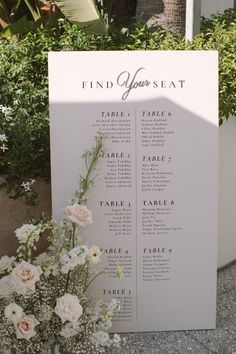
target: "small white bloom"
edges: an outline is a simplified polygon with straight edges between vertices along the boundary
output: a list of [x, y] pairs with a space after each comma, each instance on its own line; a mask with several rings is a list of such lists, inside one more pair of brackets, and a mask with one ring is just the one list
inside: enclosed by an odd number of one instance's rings
[[8, 148], [6, 145], [6, 144], [3, 143], [0, 147], [0, 149], [4, 152], [9, 149]]
[[78, 328], [77, 328], [73, 325], [74, 324], [70, 322], [63, 326], [61, 332], [60, 330], [60, 335], [66, 338], [70, 338], [74, 336], [78, 333]]
[[3, 114], [8, 115], [11, 113], [12, 109], [9, 107], [5, 107], [7, 106], [0, 105], [0, 110]]
[[4, 134], [0, 134], [0, 141], [3, 142], [7, 142], [8, 141], [8, 137]]
[[41, 230], [40, 227], [32, 224], [23, 224], [20, 228], [16, 229], [15, 232], [17, 238], [20, 243], [24, 243], [28, 241], [29, 237], [31, 237], [37, 242], [39, 238]]
[[66, 211], [69, 220], [83, 227], [84, 227], [92, 223], [92, 214], [90, 210], [84, 205], [81, 205], [76, 203], [74, 204], [66, 207]]
[[124, 271], [123, 267], [118, 266], [116, 270], [116, 276], [118, 279], [122, 279], [124, 276]]
[[42, 305], [40, 313], [37, 316], [38, 320], [41, 322], [45, 322], [50, 321], [51, 317], [52, 317], [53, 309], [53, 308], [46, 304], [45, 304], [43, 305]]
[[12, 322], [15, 323], [19, 322], [22, 318], [24, 314], [23, 310], [20, 306], [15, 303], [11, 303], [5, 308], [4, 313], [5, 317]]
[[50, 275], [55, 276], [57, 276], [59, 273], [58, 265], [56, 264], [48, 264], [48, 265], [44, 270], [44, 274], [46, 278], [50, 276]]
[[30, 182], [26, 181], [24, 182], [20, 185], [24, 188], [25, 192], [31, 191], [32, 190]]
[[9, 275], [0, 279], [0, 298], [6, 298], [13, 294], [15, 288], [14, 284], [10, 275]]
[[99, 346], [97, 345], [104, 346], [109, 346], [110, 344], [110, 340], [109, 335], [108, 333], [101, 330], [92, 334], [92, 336], [90, 338], [91, 341], [94, 345]]
[[36, 335], [35, 326], [39, 324], [39, 323], [35, 317], [34, 315], [24, 315], [19, 322], [15, 324], [16, 331], [16, 335], [17, 339], [24, 339], [28, 340], [35, 336]]
[[5, 273], [5, 271], [10, 271], [14, 262], [16, 258], [14, 256], [10, 257], [6, 255], [0, 258], [0, 274]]
[[22, 263], [17, 264], [15, 268], [12, 271], [11, 276], [13, 280], [16, 289], [14, 290], [18, 293], [16, 294], [20, 294], [24, 295], [31, 291], [35, 291], [35, 284], [40, 280], [40, 276], [43, 272], [40, 266], [35, 266], [27, 262], [23, 261], [20, 262]]
[[92, 264], [98, 264], [96, 263], [100, 262], [101, 258], [100, 258], [102, 253], [100, 249], [96, 246], [91, 246], [89, 249], [89, 258]]
[[36, 180], [34, 179], [30, 179], [29, 181], [25, 181], [20, 185], [24, 188], [25, 192], [31, 191], [32, 190], [31, 186], [35, 183], [36, 183]]
[[69, 294], [65, 294], [60, 298], [57, 299], [57, 301], [55, 309], [55, 313], [61, 318], [63, 324], [67, 321], [73, 322], [75, 323], [80, 318], [83, 313], [83, 309], [81, 305], [77, 296]]

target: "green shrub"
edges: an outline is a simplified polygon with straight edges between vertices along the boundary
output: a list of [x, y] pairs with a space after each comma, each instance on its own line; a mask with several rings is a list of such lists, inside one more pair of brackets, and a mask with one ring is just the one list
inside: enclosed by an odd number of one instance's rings
[[[73, 50], [205, 50], [219, 50], [219, 60], [220, 108], [219, 114], [220, 124], [231, 115], [236, 115], [236, 11], [228, 10], [222, 15], [217, 15], [209, 20], [204, 19], [202, 23], [202, 32], [191, 42], [185, 42], [183, 38], [178, 38], [160, 28], [153, 32], [141, 24], [137, 24], [131, 28], [120, 31], [114, 27], [110, 28], [109, 33], [105, 36], [89, 36], [84, 33], [76, 26], [69, 23], [65, 20], [60, 21], [59, 30], [45, 30], [27, 34], [21, 41], [1, 39], [0, 44], [0, 105], [7, 107], [11, 108], [11, 112], [2, 112], [0, 106], [0, 174], [7, 174], [7, 180], [1, 187], [6, 187], [12, 198], [24, 198], [29, 205], [35, 203], [37, 195], [31, 185], [31, 180], [40, 178], [50, 181], [49, 132], [48, 99], [47, 56], [48, 51]], [[28, 182], [28, 189], [22, 182]], [[5, 136], [1, 134], [5, 134], [9, 140], [5, 141]]]

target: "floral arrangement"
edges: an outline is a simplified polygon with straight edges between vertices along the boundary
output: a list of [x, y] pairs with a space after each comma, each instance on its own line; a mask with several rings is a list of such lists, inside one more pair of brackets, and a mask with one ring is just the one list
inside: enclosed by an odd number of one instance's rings
[[[80, 189], [74, 195], [69, 206], [65, 209], [67, 217], [63, 222], [59, 223], [53, 220], [41, 220], [37, 222], [33, 220], [28, 224], [23, 225], [15, 231], [19, 244], [16, 256], [3, 256], [0, 260], [0, 318], [0, 354], [33, 354], [42, 353], [53, 354], [66, 353], [70, 354], [77, 353], [91, 354], [104, 353], [108, 347], [119, 347], [124, 344], [124, 339], [115, 333], [111, 338], [107, 331], [111, 327], [113, 314], [121, 307], [116, 299], [112, 299], [110, 303], [91, 297], [88, 293], [89, 287], [95, 278], [100, 275], [95, 269], [96, 265], [101, 259], [101, 250], [96, 246], [83, 243], [77, 231], [92, 224], [92, 214], [85, 204], [88, 190], [94, 184], [97, 161], [103, 152], [104, 137], [97, 135], [95, 147], [90, 151], [86, 151], [84, 155], [87, 171], [86, 175], [80, 179]], [[38, 239], [47, 233], [49, 246], [45, 252], [36, 255]]]

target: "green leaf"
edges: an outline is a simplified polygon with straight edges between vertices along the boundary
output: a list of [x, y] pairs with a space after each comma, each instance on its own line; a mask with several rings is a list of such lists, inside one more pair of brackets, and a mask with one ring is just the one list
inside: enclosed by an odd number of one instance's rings
[[11, 16], [15, 16], [15, 15], [20, 7], [20, 6], [22, 2], [22, 0], [18, 0], [18, 2], [17, 0], [14, 6], [11, 10]]
[[17, 21], [5, 28], [1, 31], [0, 36], [6, 38], [12, 37], [12, 36], [26, 33], [37, 28], [41, 25], [41, 19], [38, 19], [36, 22], [30, 21], [24, 16]]
[[56, 0], [56, 3], [66, 17], [72, 22], [77, 24], [85, 29], [86, 33], [106, 34], [107, 30], [107, 27], [93, 0]]

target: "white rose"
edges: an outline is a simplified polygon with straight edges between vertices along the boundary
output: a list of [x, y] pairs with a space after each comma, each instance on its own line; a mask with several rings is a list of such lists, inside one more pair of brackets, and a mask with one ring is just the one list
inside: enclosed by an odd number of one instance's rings
[[0, 258], [0, 274], [4, 273], [5, 271], [10, 270], [15, 260], [15, 257], [10, 257], [6, 255]]
[[102, 253], [98, 247], [96, 246], [91, 246], [89, 249], [89, 256], [91, 263], [96, 264], [101, 260], [100, 258]]
[[23, 309], [18, 305], [14, 303], [10, 303], [6, 308], [5, 307], [4, 314], [6, 318], [14, 323], [18, 323], [22, 318], [24, 314]]
[[19, 243], [23, 243], [27, 242], [28, 238], [31, 237], [36, 241], [38, 241], [41, 229], [37, 226], [32, 224], [23, 224], [20, 228], [16, 229], [15, 232], [17, 238], [19, 242]]
[[57, 301], [55, 309], [55, 313], [61, 318], [63, 324], [67, 321], [74, 322], [78, 321], [83, 312], [83, 309], [81, 305], [77, 296], [69, 294], [66, 294], [60, 298], [57, 299]]
[[40, 266], [35, 266], [25, 261], [21, 261], [12, 271], [11, 275], [16, 288], [16, 290], [17, 294], [21, 294], [23, 295], [30, 291], [35, 291], [35, 284], [40, 280], [40, 276], [43, 272]]
[[28, 340], [36, 335], [35, 326], [39, 324], [39, 323], [36, 318], [32, 315], [26, 315], [22, 317], [22, 318], [19, 322], [15, 324], [16, 331], [16, 335], [17, 339], [24, 339]]
[[76, 204], [71, 205], [66, 207], [66, 210], [68, 217], [69, 220], [83, 227], [84, 227], [92, 223], [92, 216], [91, 212], [85, 205], [81, 205], [76, 203]]
[[12, 280], [12, 277], [9, 275], [0, 279], [0, 298], [4, 298], [8, 297], [13, 293], [15, 288]]

